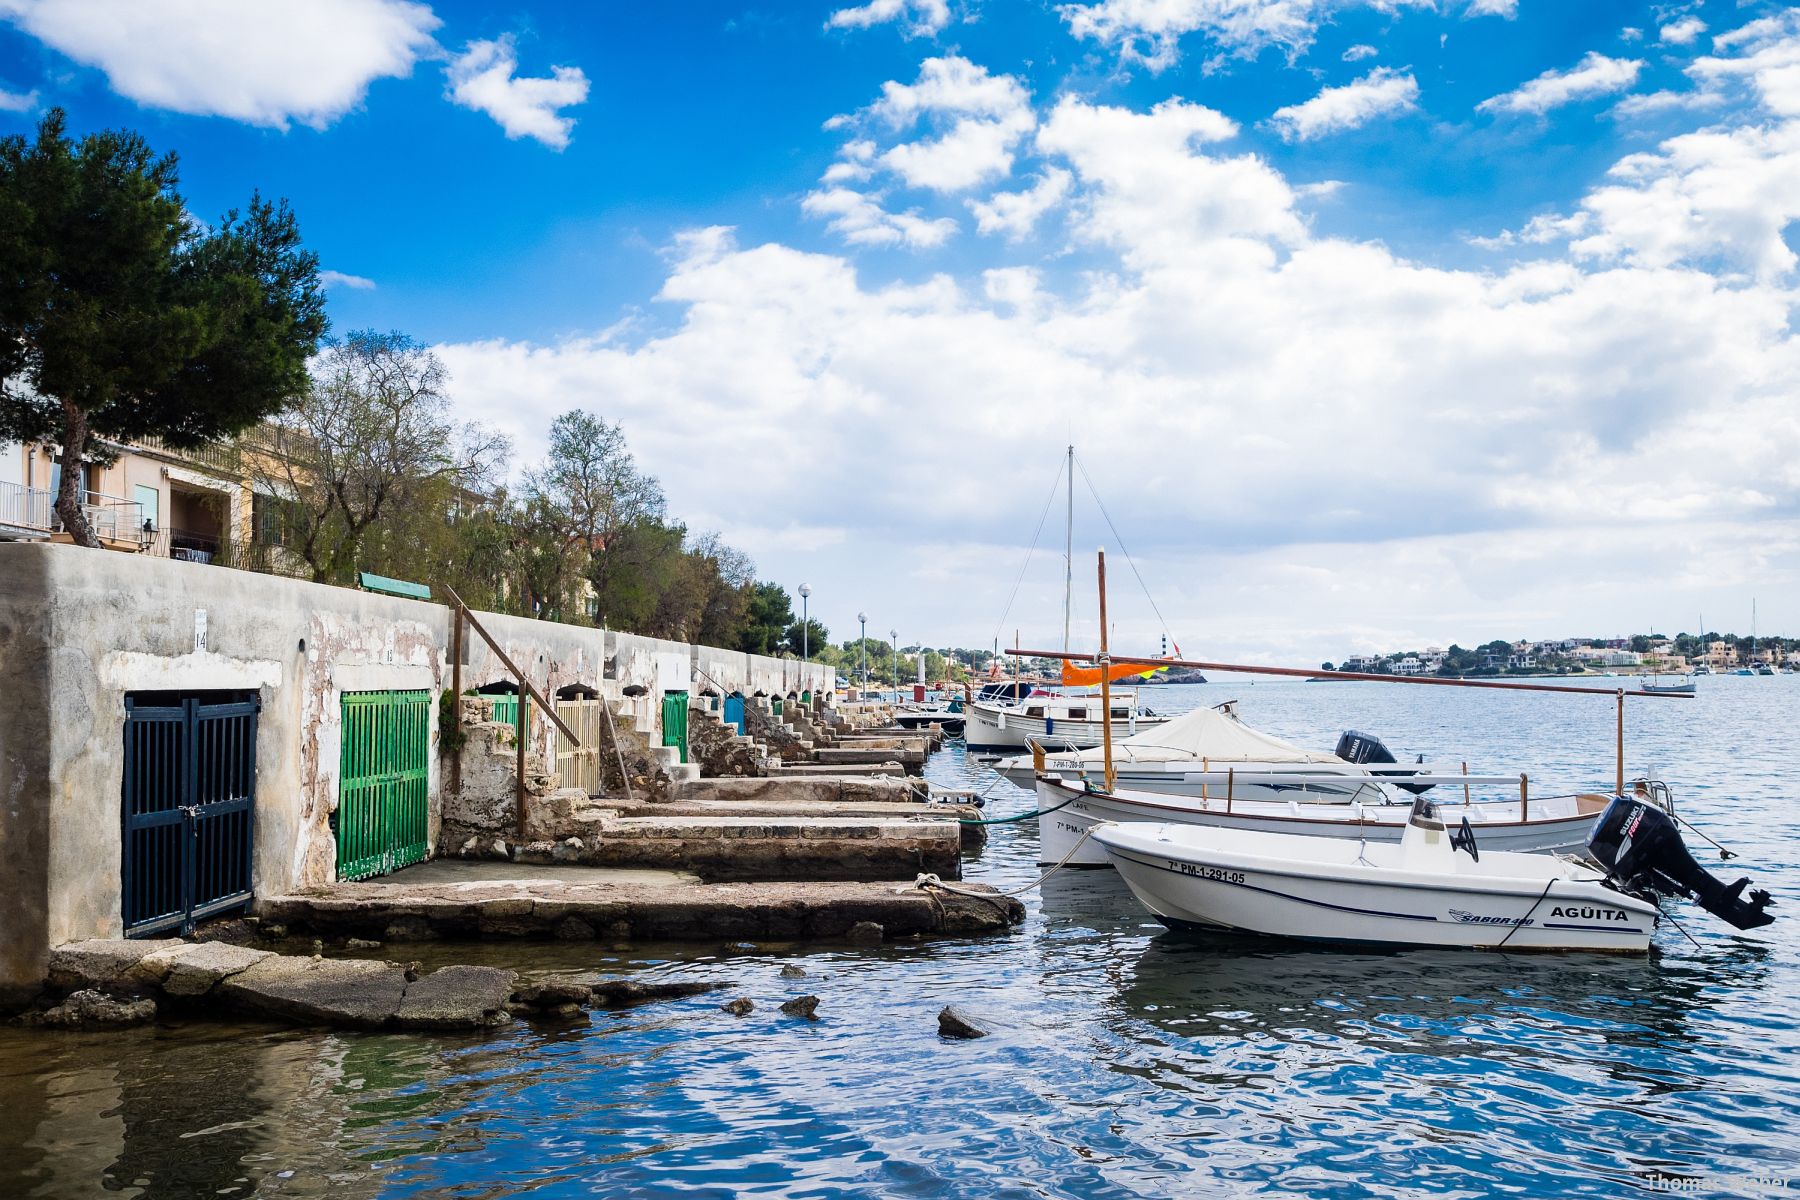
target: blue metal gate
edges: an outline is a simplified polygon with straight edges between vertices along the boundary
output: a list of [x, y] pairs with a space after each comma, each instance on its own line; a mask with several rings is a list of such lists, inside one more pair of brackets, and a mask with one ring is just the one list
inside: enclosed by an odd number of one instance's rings
[[198, 920], [247, 906], [251, 898], [257, 718], [261, 700], [254, 694], [231, 697], [140, 693], [127, 696], [122, 811], [122, 912], [125, 935], [138, 938], [176, 929], [190, 932]]
[[746, 733], [745, 701], [742, 693], [734, 693], [724, 698], [723, 706], [723, 723], [733, 726], [740, 735]]

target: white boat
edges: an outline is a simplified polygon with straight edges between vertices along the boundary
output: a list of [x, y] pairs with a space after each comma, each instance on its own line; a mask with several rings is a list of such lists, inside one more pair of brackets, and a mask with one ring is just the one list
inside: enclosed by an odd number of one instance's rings
[[[1433, 772], [1423, 765], [1398, 765], [1376, 738], [1349, 732], [1339, 742], [1340, 751], [1350, 744], [1382, 761], [1356, 761], [1336, 753], [1309, 750], [1243, 724], [1234, 700], [1214, 706], [1197, 709], [1113, 742], [1116, 788], [1192, 796], [1223, 795], [1229, 790], [1239, 799], [1321, 802], [1411, 803], [1409, 798], [1383, 780]], [[1103, 779], [1105, 747], [1097, 745], [1080, 751], [1046, 746], [1041, 773], [1072, 781]], [[1002, 759], [994, 769], [1016, 786], [1030, 788], [1039, 771], [1032, 753]], [[1286, 774], [1295, 778], [1253, 784], [1252, 777]]]
[[1695, 694], [1697, 690], [1697, 682], [1694, 675], [1658, 675], [1645, 676], [1640, 685], [1643, 691], [1659, 694]]
[[[1032, 695], [1013, 703], [976, 700], [965, 706], [965, 740], [970, 748], [1023, 750], [1034, 741], [1042, 745], [1076, 749], [1099, 746], [1104, 739], [1104, 706], [1100, 694], [1086, 695]], [[1122, 732], [1128, 736], [1167, 724], [1170, 719], [1139, 708], [1134, 689], [1112, 689], [1111, 712], [1115, 737]]]
[[[1090, 827], [1103, 822], [1149, 822], [1248, 832], [1299, 834], [1355, 843], [1398, 843], [1405, 828], [1413, 797], [1406, 795], [1404, 803], [1302, 803], [1296, 800], [1239, 800], [1234, 793], [1215, 793], [1205, 798], [1116, 789], [1110, 792], [1047, 777], [1036, 780], [1040, 864], [1104, 866], [1109, 860], [1093, 840], [1080, 841]], [[1585, 845], [1590, 828], [1612, 798], [1601, 793], [1502, 800], [1478, 800], [1443, 804], [1442, 810], [1452, 822], [1467, 818], [1484, 845], [1511, 852], [1547, 852], [1577, 850]], [[1252, 778], [1248, 782], [1293, 780], [1292, 772]]]
[[955, 735], [963, 733], [965, 724], [964, 703], [959, 699], [947, 703], [925, 704], [911, 704], [894, 710], [891, 720], [894, 725], [909, 731], [925, 730], [935, 726], [941, 727], [946, 734]]
[[1473, 844], [1447, 830], [1435, 804], [1421, 796], [1412, 808], [1401, 839], [1391, 842], [1196, 827], [1188, 824], [1104, 824], [1095, 829], [1091, 840], [1102, 846], [1137, 899], [1160, 920], [1173, 927], [1221, 929], [1267, 936], [1410, 947], [1588, 950], [1645, 953], [1659, 917], [1656, 905], [1608, 886], [1602, 873], [1565, 858], [1493, 850], [1477, 831]]

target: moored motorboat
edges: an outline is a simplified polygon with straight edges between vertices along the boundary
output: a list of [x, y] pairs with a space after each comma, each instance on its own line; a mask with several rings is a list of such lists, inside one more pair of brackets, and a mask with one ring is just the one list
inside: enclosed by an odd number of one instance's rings
[[[1297, 834], [1355, 843], [1398, 843], [1407, 825], [1411, 795], [1396, 803], [1301, 803], [1296, 800], [1239, 800], [1234, 790], [1200, 797], [1101, 789], [1085, 784], [1043, 777], [1036, 781], [1040, 864], [1107, 866], [1108, 856], [1091, 840], [1081, 842], [1090, 827], [1103, 822], [1141, 822], [1249, 832]], [[1443, 810], [1453, 820], [1467, 819], [1486, 845], [1511, 852], [1577, 851], [1585, 845], [1589, 830], [1612, 798], [1603, 794], [1576, 794], [1542, 797], [1522, 794], [1519, 799], [1444, 803]], [[1260, 778], [1246, 773], [1249, 787]], [[1270, 776], [1261, 779], [1279, 783], [1282, 779]]]
[[[1109, 705], [1098, 695], [1031, 695], [1011, 704], [976, 700], [966, 706], [965, 738], [970, 748], [1017, 751], [1027, 749], [1033, 743], [1070, 749], [1082, 749], [1100, 745], [1106, 736], [1105, 726]], [[1128, 736], [1166, 724], [1170, 720], [1136, 704], [1135, 692], [1124, 688], [1111, 690], [1110, 713], [1114, 737]]]
[[1137, 899], [1165, 924], [1310, 940], [1416, 947], [1584, 950], [1646, 952], [1659, 915], [1655, 904], [1610, 885], [1604, 873], [1564, 858], [1493, 850], [1479, 846], [1472, 824], [1451, 833], [1430, 798], [1417, 798], [1398, 842], [1381, 842], [1169, 824], [1105, 824], [1093, 829], [1092, 840], [1100, 843]]
[[[1233, 700], [1173, 717], [1167, 722], [1113, 741], [1112, 754], [1116, 788], [1202, 797], [1232, 791], [1237, 799], [1324, 802], [1404, 803], [1411, 800], [1397, 789], [1430, 786], [1405, 782], [1419, 776], [1432, 777], [1432, 769], [1421, 764], [1400, 765], [1377, 737], [1355, 731], [1345, 731], [1333, 752], [1311, 751], [1244, 724]], [[1040, 773], [1071, 781], [1104, 779], [1106, 753], [1103, 745], [1080, 750], [1046, 747], [1040, 765], [1035, 754], [1016, 755], [996, 763], [994, 768], [1013, 785], [1029, 788]], [[1252, 782], [1270, 775], [1268, 782]]]

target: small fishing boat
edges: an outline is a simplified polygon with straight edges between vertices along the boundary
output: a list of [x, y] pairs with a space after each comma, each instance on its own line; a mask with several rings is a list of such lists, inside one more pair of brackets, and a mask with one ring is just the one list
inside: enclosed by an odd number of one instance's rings
[[1643, 678], [1640, 684], [1643, 691], [1661, 694], [1695, 694], [1697, 690], [1697, 682], [1693, 675], [1680, 676], [1652, 675]]
[[[1016, 703], [995, 703], [977, 699], [965, 708], [965, 738], [970, 748], [1017, 751], [1027, 749], [1032, 742], [1078, 750], [1100, 745], [1105, 738], [1105, 724], [1109, 706], [1099, 695], [1031, 695]], [[1112, 689], [1109, 714], [1115, 728], [1130, 735], [1165, 724], [1170, 720], [1137, 705], [1134, 690]]]
[[1302, 939], [1412, 947], [1584, 950], [1645, 953], [1660, 915], [1655, 904], [1610, 885], [1604, 873], [1560, 857], [1479, 849], [1470, 824], [1452, 834], [1430, 798], [1416, 799], [1399, 842], [1388, 843], [1178, 825], [1103, 824], [1093, 832], [1137, 899], [1165, 924]]
[[953, 736], [963, 734], [965, 727], [964, 701], [959, 698], [946, 703], [928, 704], [912, 704], [896, 709], [892, 717], [892, 724], [909, 731], [925, 730], [935, 725], [941, 727], [945, 733]]
[[[1206, 797], [1112, 790], [1047, 777], [1036, 780], [1040, 863], [1104, 867], [1110, 861], [1092, 839], [1082, 842], [1090, 827], [1107, 822], [1186, 825], [1213, 830], [1302, 835], [1355, 843], [1399, 843], [1406, 827], [1412, 795], [1395, 802], [1302, 803], [1298, 800], [1243, 800], [1235, 793], [1238, 785], [1294, 784], [1298, 778], [1291, 773], [1262, 775], [1234, 772]], [[1467, 819], [1481, 834], [1484, 845], [1511, 852], [1537, 853], [1579, 850], [1612, 797], [1604, 794], [1529, 795], [1526, 780], [1506, 777], [1522, 793], [1518, 799], [1444, 802], [1441, 809], [1453, 820]], [[1667, 787], [1657, 781], [1646, 781], [1646, 792], [1667, 797]], [[1489, 777], [1470, 776], [1471, 783], [1485, 782]]]

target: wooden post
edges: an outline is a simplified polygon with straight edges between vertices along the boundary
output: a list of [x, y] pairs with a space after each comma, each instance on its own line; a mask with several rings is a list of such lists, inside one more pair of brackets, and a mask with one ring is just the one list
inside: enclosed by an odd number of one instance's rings
[[516, 839], [521, 843], [526, 839], [527, 817], [527, 793], [525, 781], [525, 769], [527, 730], [526, 717], [528, 698], [522, 688], [517, 697], [516, 716], [516, 789]]
[[1624, 736], [1625, 716], [1625, 691], [1621, 686], [1617, 694], [1615, 795], [1624, 795], [1625, 765]]
[[[451, 681], [452, 701], [450, 716], [455, 733], [460, 734], [461, 715], [463, 639], [463, 607], [458, 601], [451, 605], [452, 621], [451, 650]], [[461, 797], [461, 748], [451, 757], [449, 767], [450, 772], [449, 793]], [[440, 729], [440, 742], [444, 737], [446, 732]]]
[[1520, 776], [1521, 823], [1528, 821], [1528, 776], [1522, 772]]
[[[1469, 784], [1464, 784], [1465, 800], [1465, 807], [1468, 807], [1471, 801]], [[1468, 775], [1468, 765], [1465, 759], [1461, 765], [1463, 775]]]
[[1104, 553], [1103, 549], [1098, 552], [1098, 574], [1100, 642], [1101, 692], [1103, 708], [1103, 730], [1105, 790], [1109, 793], [1114, 791], [1116, 780], [1111, 738], [1110, 681], [1110, 662], [1108, 651], [1106, 584]]
[[1234, 794], [1234, 784], [1235, 768], [1228, 768], [1227, 814], [1231, 814]]

